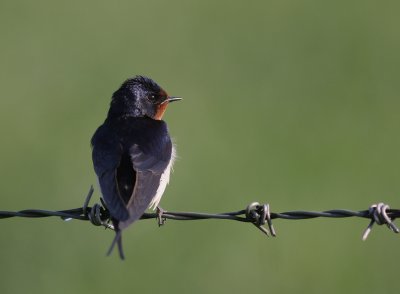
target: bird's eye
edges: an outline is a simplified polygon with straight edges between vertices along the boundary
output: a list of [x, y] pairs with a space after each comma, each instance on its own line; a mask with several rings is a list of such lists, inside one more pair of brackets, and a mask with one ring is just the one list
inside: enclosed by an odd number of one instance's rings
[[155, 95], [150, 95], [149, 97], [148, 95], [148, 100], [153, 103], [156, 103], [157, 101], [157, 96]]

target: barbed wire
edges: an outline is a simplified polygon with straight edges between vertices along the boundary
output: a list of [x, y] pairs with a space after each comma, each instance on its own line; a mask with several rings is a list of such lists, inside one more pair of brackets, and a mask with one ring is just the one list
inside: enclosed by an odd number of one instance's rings
[[[217, 219], [230, 220], [251, 223], [268, 236], [276, 236], [276, 232], [272, 223], [272, 219], [283, 219], [292, 220], [309, 219], [321, 217], [326, 218], [342, 218], [357, 217], [370, 219], [370, 223], [364, 231], [362, 236], [362, 240], [366, 240], [374, 224], [382, 225], [385, 224], [389, 229], [395, 233], [400, 233], [399, 229], [393, 222], [396, 218], [400, 217], [400, 209], [390, 209], [389, 205], [382, 203], [372, 205], [366, 210], [357, 211], [338, 209], [319, 212], [317, 211], [291, 211], [278, 213], [270, 212], [269, 204], [260, 204], [257, 202], [253, 202], [246, 207], [246, 209], [232, 212], [218, 213], [181, 212], [167, 211], [159, 208], [156, 213], [144, 213], [141, 219], [157, 219], [159, 226], [163, 225], [167, 219], [180, 220], [194, 220]], [[76, 219], [79, 220], [89, 221], [96, 226], [103, 226], [107, 228], [114, 229], [110, 222], [110, 215], [106, 205], [100, 197], [101, 204], [97, 203], [90, 207], [89, 203], [94, 191], [93, 187], [91, 187], [85, 201], [83, 206], [79, 208], [65, 210], [53, 211], [37, 209], [29, 209], [18, 211], [0, 211], [0, 219], [4, 219], [13, 217], [38, 218], [56, 216], [66, 220]]]

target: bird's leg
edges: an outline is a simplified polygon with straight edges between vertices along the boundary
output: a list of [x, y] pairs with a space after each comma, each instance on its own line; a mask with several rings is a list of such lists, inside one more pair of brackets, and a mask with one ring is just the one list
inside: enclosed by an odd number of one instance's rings
[[157, 206], [156, 211], [157, 215], [157, 219], [158, 225], [159, 227], [165, 224], [166, 220], [165, 216], [164, 218], [163, 216], [164, 212], [167, 212], [159, 206]]

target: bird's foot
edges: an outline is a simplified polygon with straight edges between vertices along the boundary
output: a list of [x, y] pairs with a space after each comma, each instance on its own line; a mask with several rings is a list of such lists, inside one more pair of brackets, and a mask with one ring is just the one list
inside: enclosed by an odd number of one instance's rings
[[166, 211], [165, 210], [158, 206], [157, 206], [156, 210], [157, 216], [157, 222], [159, 227], [165, 224], [166, 220], [166, 217], [163, 217], [163, 215]]
[[108, 220], [103, 222], [102, 224], [105, 228], [106, 229], [110, 229], [115, 231], [115, 229], [114, 225], [110, 223], [111, 221], [109, 218]]

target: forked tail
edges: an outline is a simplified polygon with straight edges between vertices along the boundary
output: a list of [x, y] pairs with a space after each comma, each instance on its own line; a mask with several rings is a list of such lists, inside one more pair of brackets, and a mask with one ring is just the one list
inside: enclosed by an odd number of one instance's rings
[[109, 256], [112, 252], [116, 244], [117, 244], [120, 258], [122, 259], [120, 260], [124, 260], [125, 258], [122, 246], [122, 234], [121, 230], [120, 230], [116, 228], [116, 234], [109, 249], [107, 253], [107, 256]]

